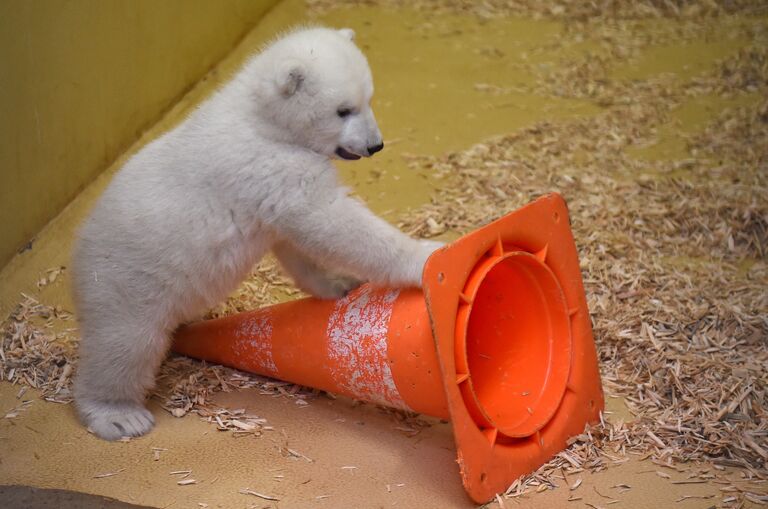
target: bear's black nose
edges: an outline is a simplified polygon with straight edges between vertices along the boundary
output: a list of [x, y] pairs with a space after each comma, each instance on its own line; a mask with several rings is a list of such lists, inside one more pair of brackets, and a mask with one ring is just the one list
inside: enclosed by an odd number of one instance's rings
[[369, 155], [373, 155], [373, 154], [382, 150], [384, 146], [383, 142], [377, 145], [371, 146], [367, 148]]

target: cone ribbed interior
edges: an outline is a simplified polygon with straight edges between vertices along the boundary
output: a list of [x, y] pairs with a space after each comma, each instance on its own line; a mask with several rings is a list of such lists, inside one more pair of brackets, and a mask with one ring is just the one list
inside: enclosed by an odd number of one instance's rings
[[533, 435], [547, 424], [559, 406], [566, 388], [571, 362], [571, 336], [568, 309], [558, 280], [544, 262], [545, 253], [533, 254], [513, 248], [505, 249], [500, 242], [473, 269], [464, 287], [456, 328], [456, 343], [457, 367], [469, 375], [461, 385], [462, 396], [475, 423], [482, 429], [489, 429], [500, 441], [505, 437], [521, 438]]

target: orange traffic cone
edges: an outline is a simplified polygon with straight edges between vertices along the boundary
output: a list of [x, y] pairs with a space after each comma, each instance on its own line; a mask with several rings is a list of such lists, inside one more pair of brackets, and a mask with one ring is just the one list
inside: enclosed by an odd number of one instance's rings
[[434, 253], [425, 265], [422, 290], [375, 289], [366, 284], [337, 302], [307, 298], [237, 315], [192, 324], [179, 330], [173, 348], [178, 353], [368, 401], [452, 420], [463, 484], [473, 501], [484, 502], [506, 489], [518, 476], [532, 472], [566, 446], [567, 439], [582, 432], [586, 423], [596, 421], [604, 404], [592, 334], [575, 245], [570, 230], [566, 204], [558, 194], [550, 194], [467, 235]]

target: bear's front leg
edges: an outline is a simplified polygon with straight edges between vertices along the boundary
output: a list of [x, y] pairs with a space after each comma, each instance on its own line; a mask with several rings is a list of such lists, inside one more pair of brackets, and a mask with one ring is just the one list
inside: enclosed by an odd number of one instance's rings
[[344, 297], [348, 292], [358, 287], [363, 282], [355, 278], [334, 274], [322, 268], [287, 242], [279, 242], [273, 247], [273, 251], [282, 266], [293, 279], [298, 288], [314, 296], [322, 299], [336, 299]]
[[298, 252], [309, 253], [319, 266], [327, 267], [342, 274], [349, 274], [360, 280], [369, 281], [378, 286], [405, 286], [420, 287], [424, 264], [430, 255], [444, 244], [433, 241], [412, 239], [368, 210], [363, 203], [346, 195], [346, 190], [336, 187], [319, 185], [273, 207], [272, 225], [278, 237], [288, 240]]

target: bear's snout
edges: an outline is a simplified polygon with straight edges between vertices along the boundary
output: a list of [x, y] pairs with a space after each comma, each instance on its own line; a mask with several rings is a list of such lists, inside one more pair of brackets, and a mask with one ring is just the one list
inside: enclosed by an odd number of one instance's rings
[[368, 155], [371, 156], [377, 152], [381, 151], [382, 150], [384, 146], [383, 142], [380, 142], [379, 144], [367, 147]]

